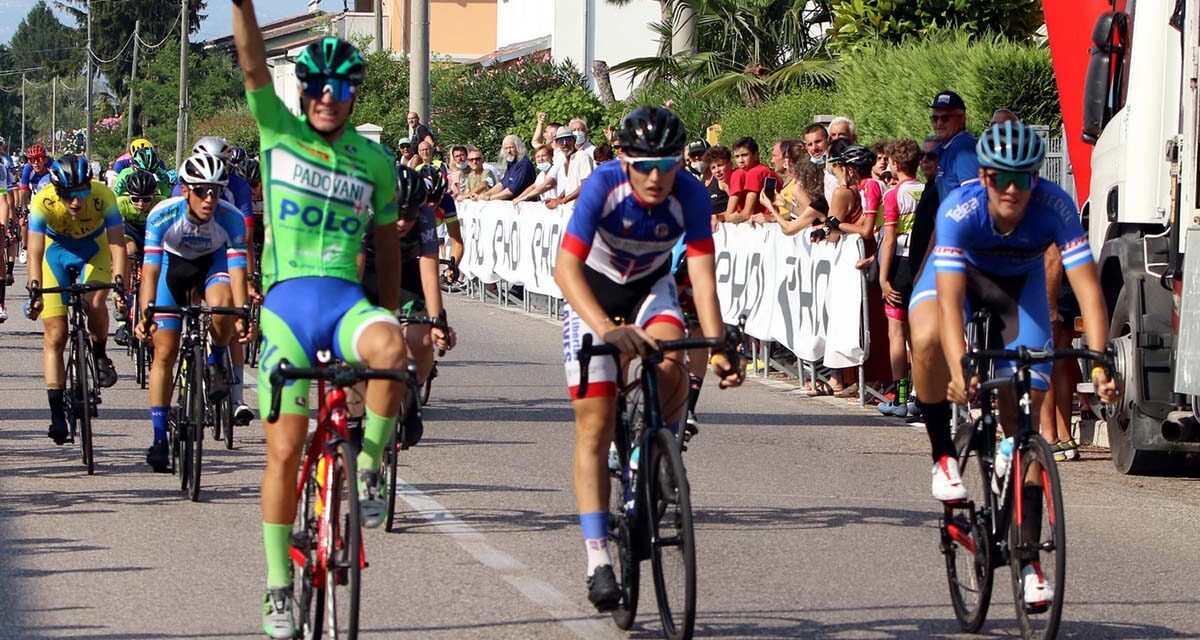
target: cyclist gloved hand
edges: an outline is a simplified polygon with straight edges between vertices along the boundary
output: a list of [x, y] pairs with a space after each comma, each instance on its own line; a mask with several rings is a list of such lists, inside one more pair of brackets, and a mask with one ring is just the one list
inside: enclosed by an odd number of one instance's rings
[[720, 379], [719, 386], [721, 389], [739, 386], [744, 380], [744, 370], [742, 367], [735, 365], [725, 353], [719, 352], [712, 355], [710, 359], [710, 363], [713, 373]]

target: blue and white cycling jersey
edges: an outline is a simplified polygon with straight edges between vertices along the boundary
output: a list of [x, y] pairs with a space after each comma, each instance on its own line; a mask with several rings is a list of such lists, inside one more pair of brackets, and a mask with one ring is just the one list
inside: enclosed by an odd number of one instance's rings
[[1031, 197], [1025, 217], [1011, 233], [1001, 234], [995, 228], [988, 210], [986, 185], [973, 183], [957, 189], [940, 205], [936, 223], [936, 240], [932, 259], [936, 272], [965, 272], [967, 263], [977, 267], [983, 272], [1001, 276], [1019, 275], [1044, 268], [1044, 253], [1052, 243], [1057, 244], [1062, 254], [1063, 264], [1067, 271], [1093, 261], [1086, 233], [1082, 228], [1079, 214], [1070, 196], [1058, 186], [1047, 180], [1038, 180]]
[[151, 211], [146, 223], [145, 264], [162, 265], [165, 252], [188, 260], [192, 260], [224, 249], [228, 268], [246, 268], [246, 257], [245, 224], [242, 214], [231, 205], [222, 201], [218, 203], [213, 216], [209, 221], [201, 223], [189, 216], [186, 198], [179, 197], [164, 200]]
[[673, 191], [662, 204], [649, 208], [641, 203], [633, 191], [620, 162], [603, 164], [592, 173], [584, 184], [567, 227], [561, 247], [585, 262], [586, 266], [617, 284], [626, 284], [655, 274], [670, 260], [672, 247], [682, 237], [689, 255], [706, 255], [714, 252], [710, 220], [711, 206], [707, 189], [695, 178], [685, 171], [677, 172]]

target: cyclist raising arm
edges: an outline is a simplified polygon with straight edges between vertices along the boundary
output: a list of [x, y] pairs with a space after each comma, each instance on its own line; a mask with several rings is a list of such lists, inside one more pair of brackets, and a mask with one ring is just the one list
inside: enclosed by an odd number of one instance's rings
[[[50, 166], [49, 173], [52, 184], [35, 193], [32, 199], [29, 232], [29, 287], [34, 290], [72, 284], [69, 271], [76, 270], [79, 283], [108, 283], [125, 277], [126, 260], [122, 221], [112, 193], [103, 183], [92, 179], [90, 164], [83, 156], [67, 154]], [[51, 414], [50, 436], [59, 446], [67, 441], [68, 431], [64, 411], [63, 393], [65, 376], [63, 354], [68, 334], [64, 294], [52, 294], [30, 298], [26, 314], [32, 321], [42, 316], [44, 328], [44, 374]], [[105, 290], [87, 294], [88, 329], [93, 343], [99, 387], [111, 387], [117, 382], [117, 374], [105, 351], [109, 320]], [[124, 309], [124, 296], [118, 296], [118, 309]]]
[[[568, 303], [564, 313], [564, 355], [566, 372], [576, 418], [574, 485], [587, 554], [588, 598], [599, 611], [616, 608], [620, 595], [607, 549], [609, 478], [607, 457], [614, 430], [618, 372], [612, 358], [595, 358], [589, 365], [590, 384], [586, 397], [579, 396], [579, 351], [584, 334], [616, 346], [630, 359], [660, 341], [683, 338], [683, 322], [670, 265], [671, 248], [681, 236], [685, 241], [697, 315], [706, 337], [721, 337], [724, 333], [715, 290], [715, 274], [708, 191], [694, 177], [681, 170], [687, 137], [682, 122], [666, 108], [640, 107], [625, 117], [617, 134], [623, 153], [621, 161], [600, 165], [583, 185], [559, 252], [555, 277]], [[666, 423], [678, 434], [688, 387], [682, 353], [671, 353], [658, 369]], [[715, 353], [710, 362], [723, 387], [741, 384], [741, 375], [722, 353]]]
[[[266, 228], [262, 268], [265, 296], [261, 311], [262, 351], [258, 380], [261, 416], [269, 414], [271, 395], [269, 376], [284, 357], [299, 368], [314, 365], [316, 351], [328, 349], [348, 363], [379, 369], [403, 368], [407, 353], [395, 312], [398, 302], [399, 261], [394, 157], [384, 148], [358, 135], [347, 123], [366, 69], [365, 59], [352, 44], [334, 37], [321, 38], [308, 45], [295, 61], [304, 118], [293, 116], [274, 92], [262, 35], [254, 14], [252, 0], [234, 0], [231, 19], [239, 62], [244, 74], [249, 106], [260, 130]], [[293, 637], [290, 538], [296, 510], [296, 477], [309, 422], [308, 382], [296, 381], [283, 389], [280, 420], [264, 424], [267, 441], [267, 463], [262, 486], [262, 512], [268, 588], [263, 604], [263, 631], [275, 639]], [[379, 496], [378, 460], [392, 431], [406, 390], [401, 383], [374, 379], [367, 386], [364, 442], [358, 459], [360, 507], [365, 527], [379, 526], [387, 506]], [[364, 229], [373, 213], [381, 308], [369, 304], [358, 280], [357, 261]]]

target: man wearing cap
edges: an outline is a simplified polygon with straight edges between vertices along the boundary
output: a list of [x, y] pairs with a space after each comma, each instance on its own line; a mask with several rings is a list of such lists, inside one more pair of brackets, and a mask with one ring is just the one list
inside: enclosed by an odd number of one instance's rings
[[966, 104], [957, 93], [947, 90], [938, 94], [930, 105], [931, 111], [931, 121], [935, 137], [939, 143], [938, 150], [939, 160], [936, 181], [939, 200], [944, 201], [951, 192], [966, 182], [978, 179], [979, 168], [975, 152], [976, 140], [966, 129]]
[[707, 165], [704, 161], [704, 155], [710, 145], [704, 139], [697, 139], [690, 142], [686, 149], [687, 163], [686, 170], [698, 179], [704, 184], [708, 183], [711, 177]]
[[577, 148], [577, 138], [572, 130], [562, 126], [556, 133], [555, 146], [563, 154], [563, 161], [554, 165], [543, 184], [535, 194], [554, 188], [561, 196], [545, 201], [547, 208], [554, 209], [561, 205], [576, 200], [582, 184], [595, 168], [594, 158]]
[[409, 166], [413, 166], [421, 161], [418, 155], [414, 151], [410, 138], [406, 137], [398, 140], [398, 148], [399, 154], [397, 161], [402, 164]]

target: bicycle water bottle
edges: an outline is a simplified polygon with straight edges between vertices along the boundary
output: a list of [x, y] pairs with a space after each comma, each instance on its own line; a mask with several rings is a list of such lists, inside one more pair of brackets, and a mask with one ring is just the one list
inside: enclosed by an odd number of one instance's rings
[[992, 480], [992, 488], [995, 494], [999, 494], [1010, 466], [1014, 447], [1014, 442], [1012, 437], [1006, 437], [1000, 441], [994, 461], [994, 468], [995, 474]]

